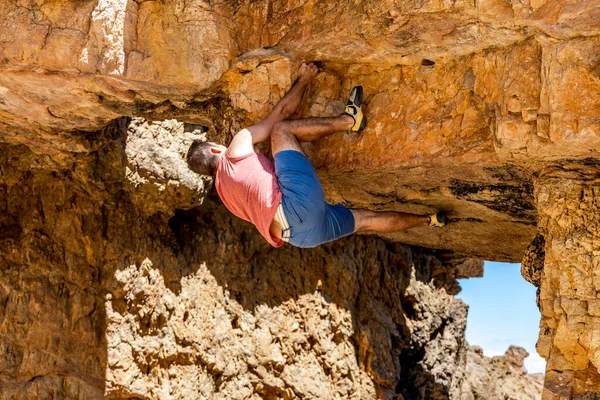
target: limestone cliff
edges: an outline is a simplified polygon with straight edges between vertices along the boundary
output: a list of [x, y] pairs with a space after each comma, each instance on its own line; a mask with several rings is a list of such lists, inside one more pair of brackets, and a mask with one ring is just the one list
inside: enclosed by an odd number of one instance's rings
[[0, 168], [1, 214], [0, 345], [3, 356], [0, 366], [0, 399], [65, 398], [148, 398], [152, 399], [343, 398], [459, 398], [467, 348], [464, 341], [467, 307], [443, 288], [455, 288], [454, 274], [462, 264], [443, 255], [375, 238], [353, 237], [312, 250], [272, 249], [252, 227], [229, 214], [211, 191], [207, 194], [202, 180], [171, 160], [179, 149], [185, 154], [185, 143], [202, 134], [197, 129], [185, 134], [183, 124], [172, 121], [156, 124], [124, 119], [97, 133], [95, 148], [84, 154], [71, 154], [61, 165], [22, 146], [2, 145]]
[[[426, 333], [405, 332], [396, 339], [393, 333], [425, 311], [420, 307], [397, 308], [419, 282], [435, 291], [454, 286], [451, 280], [435, 283], [435, 277], [457, 275], [449, 263], [414, 280], [394, 271], [389, 277], [399, 288], [370, 287], [367, 292], [387, 305], [381, 313], [368, 312], [355, 291], [376, 281], [359, 275], [369, 269], [359, 261], [399, 242], [434, 249], [441, 259], [455, 256], [520, 261], [531, 242], [523, 272], [540, 288], [539, 303], [543, 314], [538, 352], [549, 360], [544, 398], [589, 398], [600, 392], [596, 271], [597, 190], [600, 131], [600, 8], [599, 0], [363, 1], [288, 0], [281, 1], [0, 0], [0, 134], [2, 163], [0, 313], [4, 359], [1, 370], [4, 393], [18, 393], [23, 387], [83, 397], [99, 392], [112, 372], [135, 366], [129, 390], [115, 375], [107, 386], [113, 396], [132, 395], [142, 371], [168, 389], [181, 374], [168, 375], [171, 362], [190, 370], [199, 365], [196, 382], [225, 374], [203, 386], [218, 393], [231, 381], [211, 357], [197, 363], [203, 348], [192, 334], [175, 331], [185, 324], [179, 312], [200, 295], [183, 291], [187, 280], [199, 279], [210, 293], [215, 320], [231, 316], [231, 348], [247, 348], [245, 340], [258, 343], [258, 324], [247, 332], [233, 324], [258, 315], [260, 302], [242, 299], [250, 293], [270, 293], [286, 279], [265, 278], [285, 264], [294, 289], [266, 306], [275, 314], [295, 307], [301, 315], [300, 294], [309, 294], [351, 314], [352, 332], [345, 317], [328, 322], [333, 336], [354, 350], [361, 374], [342, 386], [390, 397], [395, 390], [414, 397], [407, 382], [420, 382], [410, 374], [426, 375], [442, 385], [427, 389], [451, 394], [460, 378], [439, 373], [427, 359]], [[304, 148], [320, 173], [328, 199], [356, 207], [425, 213], [439, 208], [448, 212], [452, 223], [445, 230], [416, 229], [379, 238], [356, 238], [312, 252], [284, 251], [274, 255], [244, 227], [223, 213], [207, 191], [211, 183], [176, 166], [185, 143], [199, 135], [225, 143], [242, 127], [261, 119], [292, 84], [299, 63], [314, 60], [321, 69], [297, 117], [335, 115], [352, 85], [364, 85], [369, 128], [361, 135], [336, 134]], [[270, 396], [301, 396], [285, 376], [302, 376], [276, 364], [259, 378]], [[300, 273], [304, 259], [317, 271], [339, 265], [332, 277], [337, 295], [323, 291]], [[359, 314], [396, 321], [385, 326], [386, 340], [365, 339], [355, 321]], [[332, 388], [344, 378], [327, 365], [312, 341], [302, 351], [308, 365], [320, 365]], [[141, 136], [124, 116], [156, 121], [173, 118], [188, 123], [185, 134], [173, 126], [146, 126]], [[431, 305], [440, 315], [418, 329], [440, 333], [460, 311]], [[234, 262], [254, 285], [234, 299], [229, 286], [238, 284], [224, 267]], [[133, 344], [129, 365], [111, 365], [112, 347], [127, 356], [126, 343]], [[419, 257], [401, 245], [406, 270], [423, 268]], [[346, 292], [337, 286], [341, 271], [354, 271]], [[375, 271], [389, 271], [388, 263], [370, 261]], [[200, 349], [192, 356], [174, 357], [190, 346]], [[254, 369], [252, 361], [241, 355], [235, 361]], [[196, 221], [195, 234], [208, 239], [194, 239], [188, 219]], [[157, 293], [144, 290], [143, 279], [150, 280]], [[459, 359], [464, 352], [457, 343], [451, 352]], [[375, 345], [398, 349], [392, 356]], [[196, 253], [201, 242], [213, 245]], [[364, 252], [344, 249], [364, 245]], [[407, 361], [411, 372], [398, 366]]]
[[465, 378], [462, 384], [461, 400], [536, 400], [540, 398], [542, 391], [544, 376], [540, 374], [528, 374], [524, 367], [524, 359], [529, 355], [523, 348], [512, 346], [501, 356], [487, 357], [483, 355], [483, 350], [476, 346], [470, 346], [467, 355], [467, 364], [465, 372]]

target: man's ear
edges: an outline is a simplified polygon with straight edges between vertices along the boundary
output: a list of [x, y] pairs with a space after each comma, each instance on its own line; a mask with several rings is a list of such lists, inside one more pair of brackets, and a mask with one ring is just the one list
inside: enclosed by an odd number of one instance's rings
[[221, 154], [222, 152], [222, 150], [218, 148], [211, 147], [210, 149], [213, 154]]

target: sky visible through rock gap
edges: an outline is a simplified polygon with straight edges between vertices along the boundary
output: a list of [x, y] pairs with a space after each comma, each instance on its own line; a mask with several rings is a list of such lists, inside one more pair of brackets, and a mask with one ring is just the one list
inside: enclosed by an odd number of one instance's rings
[[540, 315], [535, 303], [536, 288], [525, 280], [520, 273], [521, 264], [503, 263], [486, 261], [482, 278], [459, 279], [462, 290], [457, 296], [470, 306], [467, 321], [466, 338], [470, 345], [476, 345], [482, 347], [486, 356], [503, 355], [510, 345], [517, 345], [526, 349], [530, 355], [525, 360], [525, 366], [529, 373], [545, 372], [545, 361], [535, 352], [535, 345], [537, 340]]

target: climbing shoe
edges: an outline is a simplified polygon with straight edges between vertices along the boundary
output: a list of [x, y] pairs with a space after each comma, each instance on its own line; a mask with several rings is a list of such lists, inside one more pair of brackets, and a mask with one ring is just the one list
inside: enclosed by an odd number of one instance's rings
[[447, 215], [443, 212], [437, 212], [437, 213], [429, 215], [430, 223], [429, 221], [429, 226], [437, 227], [441, 227], [445, 226], [448, 222]]
[[359, 132], [365, 129], [367, 124], [367, 120], [363, 113], [361, 108], [363, 97], [363, 90], [362, 86], [356, 86], [352, 88], [349, 96], [344, 113], [342, 114], [348, 115], [352, 117], [354, 121], [354, 125], [349, 129], [348, 133], [351, 131], [355, 132]]

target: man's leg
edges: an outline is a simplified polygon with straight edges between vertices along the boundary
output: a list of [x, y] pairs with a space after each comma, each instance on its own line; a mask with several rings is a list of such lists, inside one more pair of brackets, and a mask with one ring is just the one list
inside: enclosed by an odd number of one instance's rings
[[355, 219], [355, 228], [354, 233], [368, 231], [380, 232], [384, 233], [404, 230], [412, 227], [423, 226], [429, 226], [431, 219], [429, 215], [421, 215], [405, 213], [401, 212], [385, 211], [380, 212], [360, 209], [350, 209]]
[[354, 123], [353, 118], [347, 115], [341, 115], [336, 117], [310, 118], [294, 120], [288, 120], [277, 122], [273, 128], [271, 140], [272, 150], [273, 154], [285, 150], [293, 150], [303, 152], [298, 142], [314, 141], [322, 137], [336, 132], [345, 131], [351, 127]]

